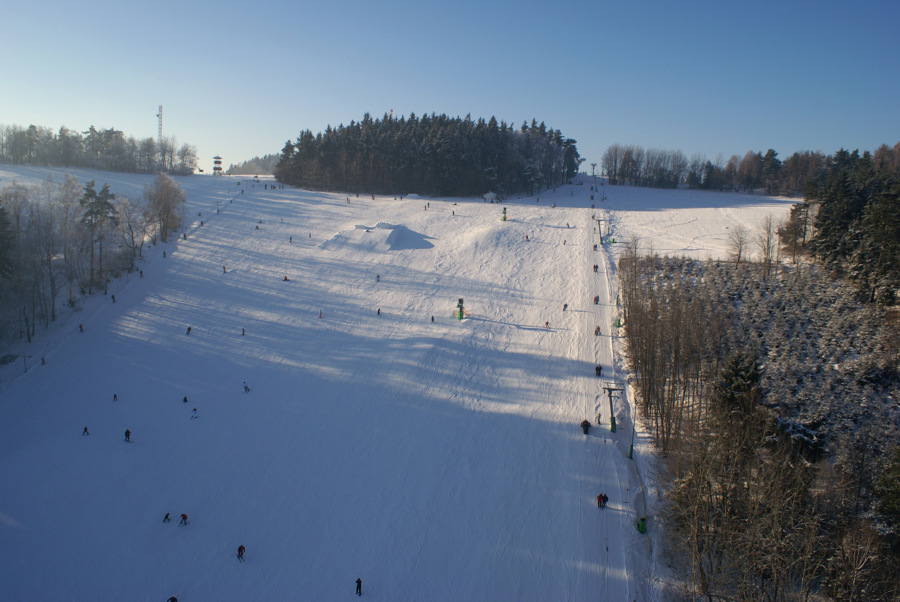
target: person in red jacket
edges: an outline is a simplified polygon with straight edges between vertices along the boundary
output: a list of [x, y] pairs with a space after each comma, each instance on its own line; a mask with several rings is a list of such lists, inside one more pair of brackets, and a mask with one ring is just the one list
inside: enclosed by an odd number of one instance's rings
[[187, 514], [183, 513], [180, 515], [181, 519], [178, 526], [183, 526], [187, 524], [188, 523], [188, 519]]

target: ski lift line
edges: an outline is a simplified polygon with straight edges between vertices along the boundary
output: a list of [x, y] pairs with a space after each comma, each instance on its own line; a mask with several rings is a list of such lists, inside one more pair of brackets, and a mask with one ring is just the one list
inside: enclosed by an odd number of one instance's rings
[[[610, 254], [600, 247], [603, 258], [602, 264], [607, 285], [607, 304], [612, 306], [613, 285], [609, 267], [609, 263], [612, 259]], [[636, 410], [632, 397], [629, 393], [631, 389], [623, 384], [622, 389], [625, 404], [628, 408], [630, 418], [634, 432], [636, 428]], [[638, 478], [644, 515], [648, 513], [646, 491], [638, 463], [633, 457], [631, 464]], [[612, 334], [609, 338], [611, 365], [611, 369], [614, 383], [619, 382], [615, 352], [615, 340]], [[647, 542], [649, 558], [652, 558], [652, 545], [648, 534], [645, 538]], [[607, 222], [611, 229], [612, 221], [607, 210]], [[621, 309], [616, 306], [617, 314]], [[635, 515], [636, 519], [642, 518]]]

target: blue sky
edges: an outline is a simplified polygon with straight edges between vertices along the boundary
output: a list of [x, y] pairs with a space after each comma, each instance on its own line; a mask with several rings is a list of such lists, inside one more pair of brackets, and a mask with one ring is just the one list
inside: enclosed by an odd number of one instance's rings
[[495, 117], [517, 125], [535, 118], [577, 140], [582, 157], [595, 162], [612, 142], [706, 154], [711, 159], [774, 147], [782, 159], [799, 150], [873, 149], [900, 141], [900, 4], [880, 1], [844, 2], [749, 2], [463, 1], [459, 2], [330, 0], [326, 2], [159, 1], [146, 3], [54, 0], [29, 0], [4, 7], [4, 34], [0, 39], [0, 123], [78, 129], [114, 127], [138, 138], [156, 135], [157, 105], [164, 105], [164, 134], [198, 147], [201, 168], [210, 169], [212, 155], [221, 154], [226, 164], [277, 151], [304, 128], [315, 132], [371, 114], [445, 113], [452, 116]]

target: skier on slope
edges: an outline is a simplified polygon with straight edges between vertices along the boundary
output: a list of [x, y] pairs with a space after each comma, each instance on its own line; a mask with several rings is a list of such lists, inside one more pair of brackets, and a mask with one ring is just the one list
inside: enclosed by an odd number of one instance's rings
[[171, 522], [170, 521], [170, 513], [166, 513], [162, 522], [165, 523]]
[[244, 561], [244, 557], [243, 556], [245, 551], [245, 547], [244, 545], [240, 545], [237, 550], [237, 557], [241, 563], [242, 562]]
[[357, 596], [361, 596], [362, 590], [362, 583], [361, 578], [358, 578], [355, 583], [356, 583], [356, 594]]
[[182, 513], [180, 516], [180, 521], [178, 525], [180, 527], [188, 524], [188, 518], [186, 514]]

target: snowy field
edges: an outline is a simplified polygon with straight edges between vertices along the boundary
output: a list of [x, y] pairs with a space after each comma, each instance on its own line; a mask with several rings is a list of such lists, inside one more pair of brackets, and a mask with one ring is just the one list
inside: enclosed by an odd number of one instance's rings
[[[605, 186], [607, 200], [591, 210], [590, 180], [497, 205], [473, 199], [403, 199], [262, 188], [245, 178], [197, 176], [178, 179], [188, 196], [186, 238], [144, 249], [143, 277], [131, 273], [109, 287], [117, 302], [101, 294], [85, 300], [26, 348], [19, 342], [11, 352], [29, 355], [27, 374], [21, 360], [0, 369], [0, 600], [260, 600], [350, 600], [359, 576], [365, 598], [375, 600], [643, 600], [654, 599], [653, 491], [644, 496], [636, 468], [651, 460], [651, 449], [638, 430], [634, 463], [627, 458], [632, 432], [630, 405], [623, 398], [614, 403], [618, 432], [610, 432], [610, 406], [601, 386], [623, 384], [622, 361], [615, 358], [615, 256], [633, 234], [660, 254], [725, 257], [729, 231], [739, 223], [754, 231], [766, 215], [786, 216], [789, 201], [755, 196]], [[113, 193], [137, 197], [150, 177], [74, 170], [81, 181], [109, 182]], [[63, 169], [0, 166], [0, 185], [37, 182]], [[618, 242], [598, 246], [594, 214]], [[460, 297], [469, 316], [461, 322], [453, 317]], [[635, 521], [649, 517], [648, 537], [637, 532]], [[586, 418], [596, 425], [586, 437], [577, 424]], [[608, 508], [597, 509], [596, 495], [608, 494]], [[238, 545], [246, 546], [245, 563], [235, 558]]]

